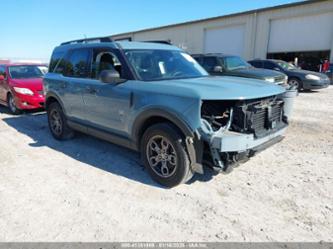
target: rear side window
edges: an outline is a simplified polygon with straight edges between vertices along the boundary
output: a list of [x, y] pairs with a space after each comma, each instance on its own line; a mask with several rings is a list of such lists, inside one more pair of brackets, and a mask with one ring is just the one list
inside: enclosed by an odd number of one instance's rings
[[268, 69], [272, 69], [272, 71], [275, 67], [276, 68], [278, 67], [273, 63], [269, 61], [265, 61], [264, 64], [264, 68]]
[[218, 65], [216, 57], [205, 57], [203, 58], [203, 62], [202, 66], [208, 71], [213, 71], [215, 66], [217, 66]]
[[56, 72], [58, 73], [62, 73], [63, 75], [68, 77], [85, 78], [89, 77], [89, 73], [90, 69], [89, 67], [90, 49], [78, 49], [76, 50], [72, 50], [66, 58], [62, 59], [58, 66], [57, 65]]
[[253, 66], [257, 68], [262, 68], [262, 62], [260, 61], [250, 61], [249, 63]]
[[49, 66], [49, 72], [53, 72], [59, 62], [64, 55], [64, 52], [54, 52], [52, 55]]
[[0, 75], [5, 76], [5, 66], [0, 65]]

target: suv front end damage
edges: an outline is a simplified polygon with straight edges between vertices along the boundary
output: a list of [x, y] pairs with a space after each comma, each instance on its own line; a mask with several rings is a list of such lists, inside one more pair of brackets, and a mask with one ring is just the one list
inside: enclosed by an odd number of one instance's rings
[[201, 126], [199, 130], [199, 134], [206, 145], [206, 149], [204, 157], [205, 163], [209, 162], [214, 169], [219, 170], [227, 170], [228, 166], [236, 162], [253, 156], [256, 152], [268, 147], [282, 139], [288, 124], [287, 118], [284, 114], [284, 107], [283, 94], [270, 97], [248, 100], [222, 101], [224, 100], [206, 100], [202, 101], [201, 112]]

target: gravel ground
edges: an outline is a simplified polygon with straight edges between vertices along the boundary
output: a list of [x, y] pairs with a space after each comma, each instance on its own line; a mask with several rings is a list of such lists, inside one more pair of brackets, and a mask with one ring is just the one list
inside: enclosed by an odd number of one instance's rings
[[190, 184], [185, 184], [170, 190], [161, 188], [152, 181], [139, 163], [138, 155], [126, 149], [81, 134], [71, 141], [63, 142], [55, 141], [48, 132], [45, 113], [30, 113], [19, 116], [12, 116], [6, 113], [5, 107], [0, 109], [0, 241], [203, 241], [333, 241], [333, 87], [319, 91], [300, 94], [296, 101], [293, 119], [284, 140], [259, 154], [228, 174], [215, 174], [208, 170], [205, 175], [196, 177]]

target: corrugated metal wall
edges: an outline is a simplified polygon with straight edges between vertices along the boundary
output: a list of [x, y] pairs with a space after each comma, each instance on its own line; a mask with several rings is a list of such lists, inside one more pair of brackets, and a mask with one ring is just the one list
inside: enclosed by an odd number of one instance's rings
[[[271, 31], [271, 23], [275, 20], [279, 20], [298, 17], [303, 17], [324, 14], [333, 13], [333, 0], [328, 1], [320, 1], [309, 4], [299, 5], [287, 8], [278, 8], [270, 10], [262, 11], [255, 13], [223, 17], [213, 20], [204, 20], [199, 22], [186, 24], [170, 27], [159, 28], [151, 30], [135, 32], [111, 36], [116, 39], [129, 38], [136, 41], [151, 40], [171, 40], [172, 43], [186, 50], [191, 53], [201, 53], [205, 52], [205, 34], [207, 30], [214, 29], [232, 28], [234, 26], [238, 26], [242, 25], [245, 27], [243, 44], [244, 44], [242, 55], [245, 59], [262, 58], [266, 57], [268, 50]], [[333, 61], [333, 31], [333, 22], [327, 25], [322, 25], [318, 24], [318, 28], [322, 34], [330, 33], [330, 41], [325, 43], [331, 44], [329, 50], [331, 50], [331, 61]], [[300, 26], [299, 28], [306, 29], [306, 23]], [[285, 36], [280, 38], [281, 40], [289, 38]]]

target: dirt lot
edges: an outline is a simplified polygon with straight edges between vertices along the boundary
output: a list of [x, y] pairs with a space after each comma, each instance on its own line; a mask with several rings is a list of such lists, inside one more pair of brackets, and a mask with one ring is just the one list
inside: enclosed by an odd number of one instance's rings
[[216, 175], [209, 171], [202, 176], [196, 177], [191, 183], [169, 190], [157, 186], [149, 177], [140, 165], [138, 155], [128, 150], [81, 134], [73, 140], [66, 142], [56, 142], [49, 133], [45, 113], [33, 113], [17, 116], [7, 115], [5, 107], [0, 109], [0, 241], [186, 241], [333, 241], [333, 87], [320, 91], [300, 94], [296, 101], [294, 115], [286, 137], [282, 142], [268, 149], [229, 173]]

